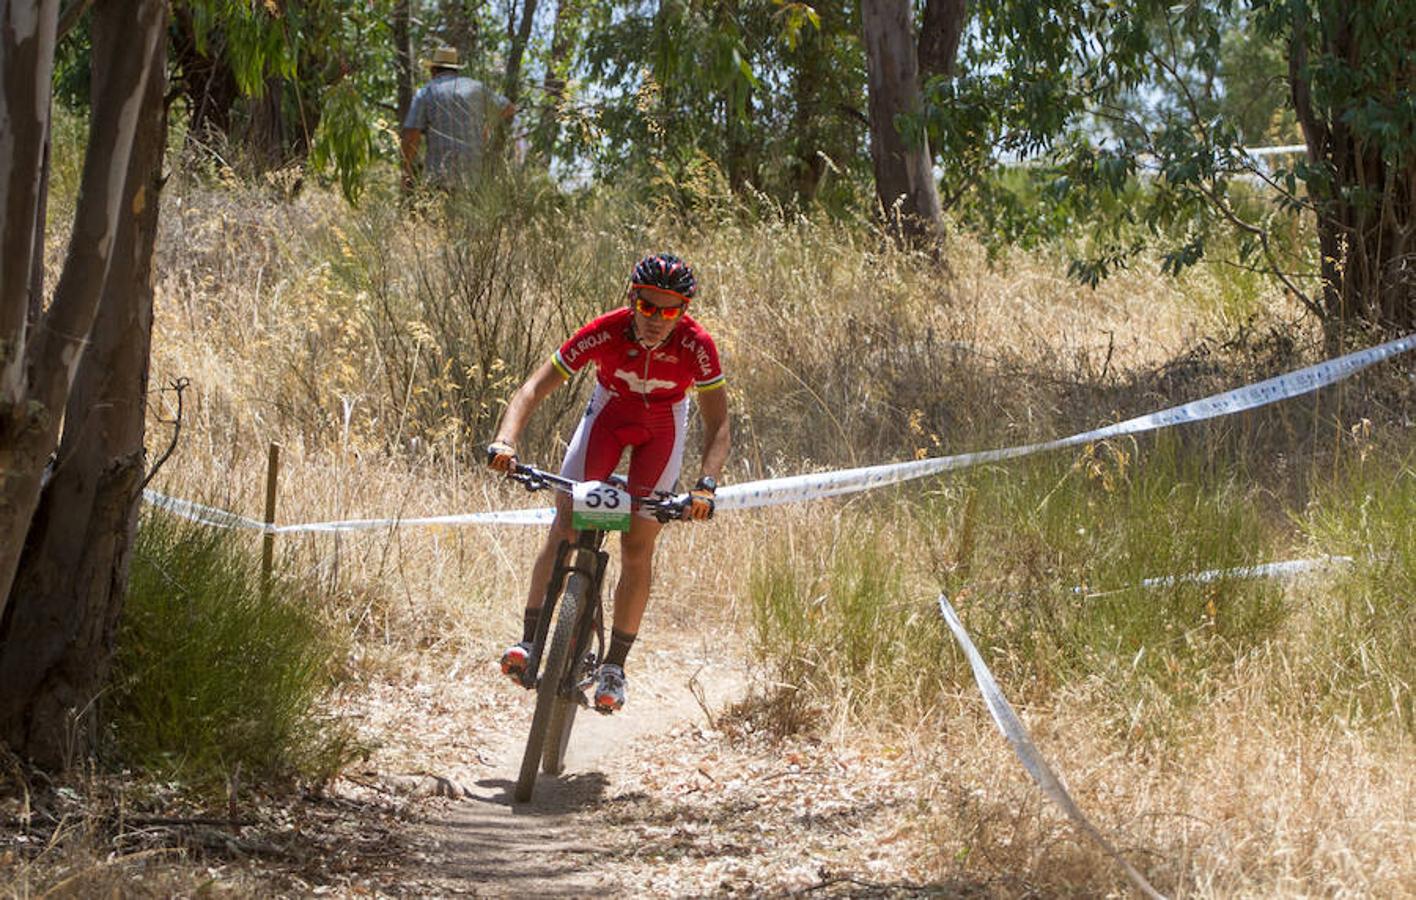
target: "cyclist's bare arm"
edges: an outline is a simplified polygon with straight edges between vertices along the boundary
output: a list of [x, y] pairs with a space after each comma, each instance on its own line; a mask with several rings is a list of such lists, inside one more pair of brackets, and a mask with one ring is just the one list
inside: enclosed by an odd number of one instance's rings
[[719, 480], [730, 449], [730, 434], [728, 406], [725, 388], [718, 388], [700, 392], [696, 398], [704, 428], [701, 474]]
[[530, 416], [537, 406], [552, 392], [567, 380], [551, 361], [547, 360], [512, 394], [494, 439], [514, 447]]

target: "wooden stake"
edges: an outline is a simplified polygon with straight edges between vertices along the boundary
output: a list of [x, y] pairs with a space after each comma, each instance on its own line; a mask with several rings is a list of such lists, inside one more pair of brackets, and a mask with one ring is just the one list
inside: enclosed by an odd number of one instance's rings
[[[266, 486], [264, 522], [268, 525], [274, 525], [276, 516], [280, 445], [273, 441], [269, 446]], [[263, 535], [262, 556], [262, 590], [268, 590], [272, 574], [275, 536], [273, 532], [268, 531]]]

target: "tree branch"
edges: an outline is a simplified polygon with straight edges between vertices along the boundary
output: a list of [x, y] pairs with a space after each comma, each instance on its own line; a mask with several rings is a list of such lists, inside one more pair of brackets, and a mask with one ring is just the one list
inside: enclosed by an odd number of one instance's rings
[[173, 427], [172, 435], [168, 446], [155, 462], [142, 481], [139, 486], [139, 494], [144, 490], [175, 450], [179, 438], [183, 415], [183, 393], [190, 383], [190, 379], [183, 377], [170, 382], [170, 388], [176, 392], [177, 398], [177, 408], [175, 417], [172, 421]]

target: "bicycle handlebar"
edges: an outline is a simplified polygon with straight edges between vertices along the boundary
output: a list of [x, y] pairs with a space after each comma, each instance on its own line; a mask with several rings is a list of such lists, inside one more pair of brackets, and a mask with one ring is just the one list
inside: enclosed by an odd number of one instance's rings
[[[569, 492], [580, 482], [524, 464], [517, 464], [506, 476], [512, 480], [520, 482], [530, 492], [553, 489]], [[655, 518], [662, 523], [677, 519], [685, 519], [691, 500], [690, 494], [685, 493], [677, 495], [664, 494], [658, 497], [632, 497], [633, 506], [652, 510]], [[622, 478], [613, 475], [608, 481], [622, 487], [627, 486]]]

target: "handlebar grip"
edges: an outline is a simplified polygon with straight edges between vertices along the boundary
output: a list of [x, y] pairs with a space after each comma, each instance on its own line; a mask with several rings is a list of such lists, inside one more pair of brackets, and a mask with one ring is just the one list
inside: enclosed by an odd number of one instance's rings
[[691, 500], [688, 494], [683, 494], [664, 501], [654, 509], [654, 517], [661, 523], [666, 523], [670, 521], [684, 519]]

